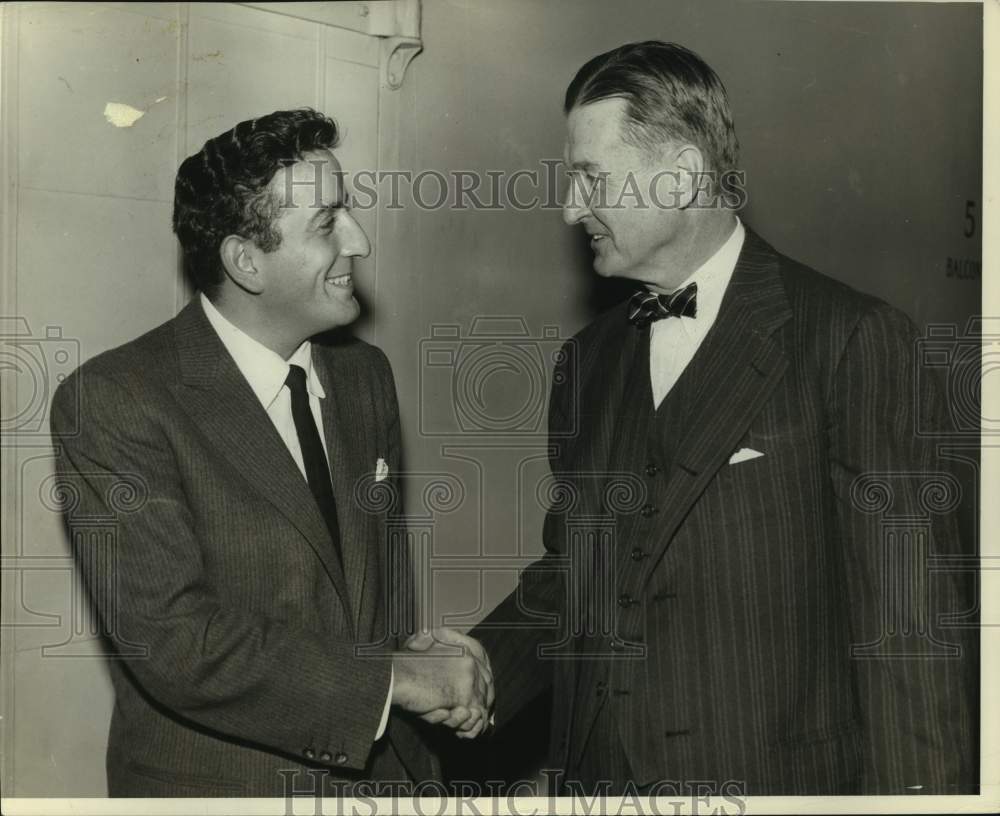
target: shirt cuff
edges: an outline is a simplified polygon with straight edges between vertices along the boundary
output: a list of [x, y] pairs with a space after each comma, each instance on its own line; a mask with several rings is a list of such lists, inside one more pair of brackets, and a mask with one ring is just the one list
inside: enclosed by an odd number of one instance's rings
[[377, 742], [384, 734], [387, 727], [393, 692], [394, 674], [391, 670], [390, 677], [390, 683], [383, 711], [382, 715], [375, 738]]

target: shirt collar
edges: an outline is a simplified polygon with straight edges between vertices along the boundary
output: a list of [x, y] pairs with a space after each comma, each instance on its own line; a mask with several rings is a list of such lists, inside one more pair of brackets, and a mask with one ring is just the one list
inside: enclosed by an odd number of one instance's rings
[[321, 399], [326, 396], [312, 362], [311, 345], [309, 340], [304, 341], [286, 361], [279, 355], [247, 334], [224, 317], [202, 292], [200, 299], [205, 315], [264, 408], [268, 410], [280, 392], [287, 378], [290, 364], [300, 365], [306, 372], [308, 392]]
[[727, 284], [733, 272], [739, 256], [745, 237], [745, 229], [737, 215], [735, 226], [730, 236], [717, 251], [689, 276], [679, 288], [683, 288], [694, 281], [699, 284], [699, 300], [703, 287], [715, 288], [720, 280]]
[[[696, 318], [692, 319], [685, 318], [677, 322], [686, 334], [700, 334], [713, 324], [718, 314], [725, 291], [735, 269], [745, 238], [745, 229], [737, 215], [735, 228], [729, 237], [718, 250], [685, 280], [678, 289], [682, 289], [690, 283], [698, 283]], [[661, 321], [653, 324], [653, 331], [662, 330], [664, 325], [674, 321]]]

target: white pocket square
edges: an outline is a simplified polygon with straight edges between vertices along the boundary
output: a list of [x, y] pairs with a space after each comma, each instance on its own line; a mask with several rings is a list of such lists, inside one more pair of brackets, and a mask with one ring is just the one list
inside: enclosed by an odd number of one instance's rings
[[764, 453], [747, 447], [740, 449], [733, 454], [728, 461], [730, 465], [739, 463], [764, 456]]
[[378, 482], [382, 481], [388, 477], [389, 471], [388, 465], [383, 458], [378, 458], [376, 465], [375, 477], [375, 481]]

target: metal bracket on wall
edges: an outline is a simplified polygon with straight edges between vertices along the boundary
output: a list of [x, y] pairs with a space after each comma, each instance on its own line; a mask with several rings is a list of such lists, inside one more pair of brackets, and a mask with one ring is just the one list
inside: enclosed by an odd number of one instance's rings
[[422, 40], [418, 38], [397, 36], [383, 39], [382, 44], [382, 79], [385, 87], [396, 91], [402, 86], [408, 66], [412, 60], [422, 49]]
[[409, 63], [422, 49], [420, 0], [349, 0], [345, 2], [250, 2], [244, 5], [275, 13], [346, 29], [381, 39], [381, 70], [383, 86], [395, 91], [402, 86]]

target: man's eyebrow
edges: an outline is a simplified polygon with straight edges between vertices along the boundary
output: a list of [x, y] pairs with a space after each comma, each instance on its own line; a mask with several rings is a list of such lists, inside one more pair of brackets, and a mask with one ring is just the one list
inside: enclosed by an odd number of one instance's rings
[[309, 225], [313, 225], [317, 223], [321, 220], [327, 218], [332, 215], [335, 211], [343, 206], [343, 201], [340, 198], [336, 201], [316, 209], [314, 213], [310, 218]]

